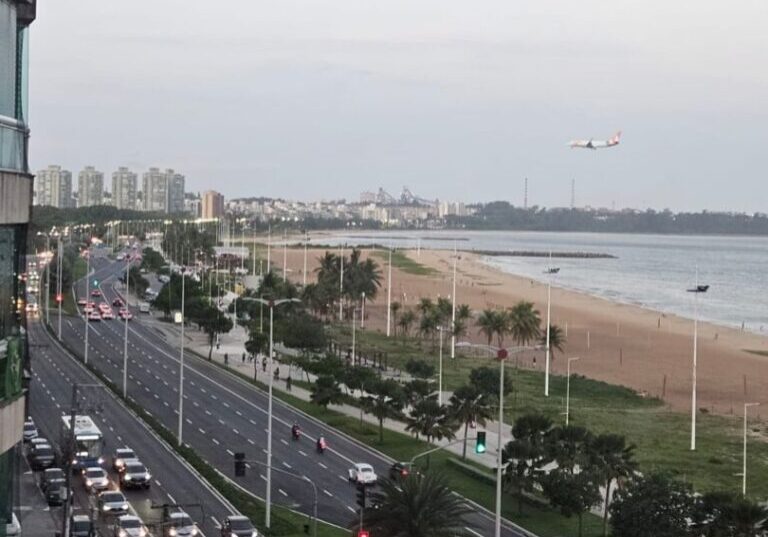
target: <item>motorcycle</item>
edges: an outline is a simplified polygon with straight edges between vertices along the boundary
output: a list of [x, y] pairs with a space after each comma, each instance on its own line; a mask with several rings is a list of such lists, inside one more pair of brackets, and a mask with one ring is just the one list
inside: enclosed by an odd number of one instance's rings
[[327, 447], [327, 442], [323, 439], [318, 439], [317, 443], [316, 444], [316, 449], [318, 453], [323, 454], [325, 451]]
[[301, 435], [301, 430], [297, 427], [299, 426], [294, 426], [292, 429], [292, 437], [294, 441], [295, 441], [299, 440]]

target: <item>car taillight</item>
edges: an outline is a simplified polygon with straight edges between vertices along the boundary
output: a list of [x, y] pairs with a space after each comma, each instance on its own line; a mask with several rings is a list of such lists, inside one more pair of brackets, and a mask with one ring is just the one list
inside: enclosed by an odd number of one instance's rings
[[401, 472], [402, 477], [403, 476], [407, 476], [408, 474], [408, 470], [403, 469]]

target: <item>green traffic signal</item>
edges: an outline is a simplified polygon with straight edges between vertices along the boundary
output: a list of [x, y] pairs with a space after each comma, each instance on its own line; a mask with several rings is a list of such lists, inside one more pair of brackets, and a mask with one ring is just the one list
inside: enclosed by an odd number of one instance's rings
[[481, 454], [486, 452], [486, 431], [478, 431], [476, 440], [475, 453]]

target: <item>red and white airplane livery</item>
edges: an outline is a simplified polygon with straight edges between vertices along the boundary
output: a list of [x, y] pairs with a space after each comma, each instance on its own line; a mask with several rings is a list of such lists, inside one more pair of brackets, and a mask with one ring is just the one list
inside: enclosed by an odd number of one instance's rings
[[620, 131], [607, 140], [596, 141], [592, 139], [586, 140], [573, 140], [568, 144], [572, 148], [583, 148], [596, 150], [602, 148], [607, 148], [615, 146], [620, 143], [621, 131]]

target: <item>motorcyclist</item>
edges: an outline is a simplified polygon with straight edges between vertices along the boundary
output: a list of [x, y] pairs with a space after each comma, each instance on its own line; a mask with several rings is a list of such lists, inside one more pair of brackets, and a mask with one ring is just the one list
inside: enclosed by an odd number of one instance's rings
[[324, 437], [322, 436], [318, 438], [317, 443], [317, 449], [320, 453], [324, 452], [327, 447], [327, 443]]
[[296, 423], [294, 423], [291, 429], [293, 438], [298, 439], [300, 435], [301, 431], [300, 426]]

